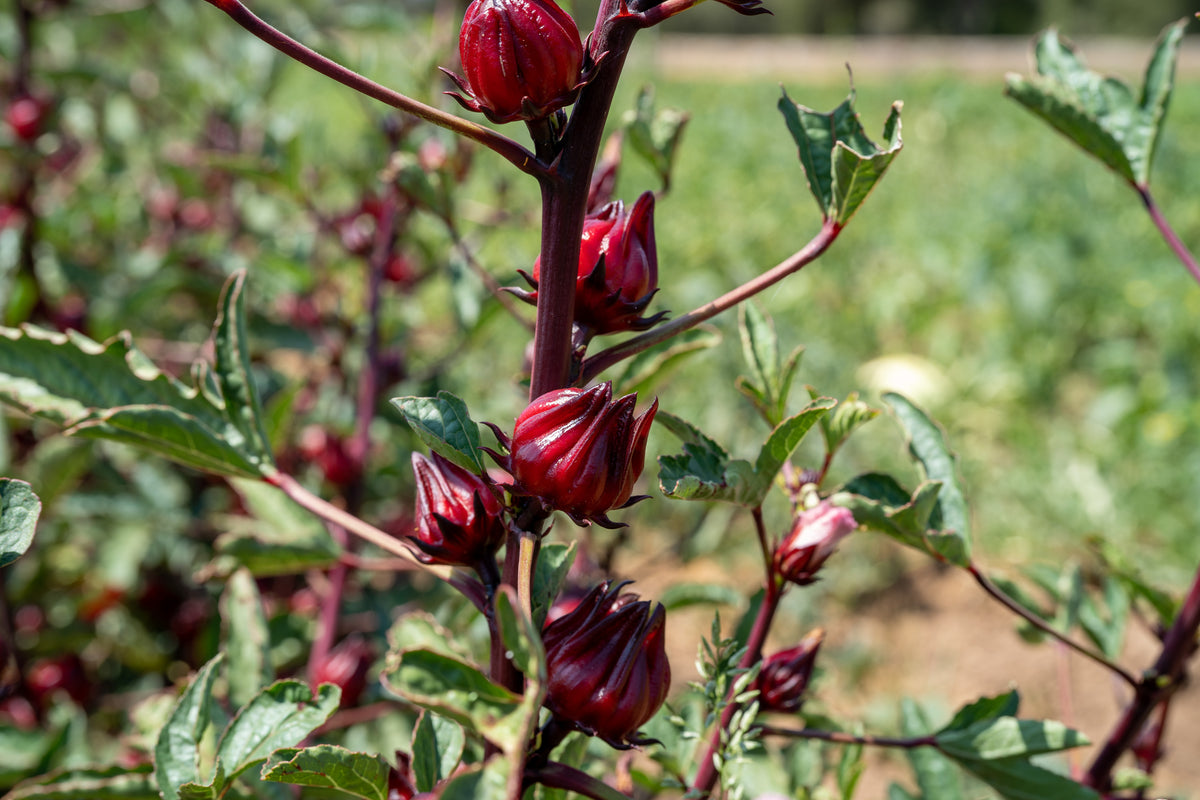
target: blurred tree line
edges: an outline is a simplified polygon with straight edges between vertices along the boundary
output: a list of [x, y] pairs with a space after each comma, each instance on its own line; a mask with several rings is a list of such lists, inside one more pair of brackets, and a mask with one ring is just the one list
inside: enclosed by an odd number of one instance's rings
[[[760, 15], [749, 25], [736, 24], [728, 8], [710, 1], [670, 21], [663, 30], [692, 33], [846, 35], [911, 34], [958, 35], [1029, 35], [1052, 25], [1076, 35], [1124, 35], [1141, 37], [1156, 34], [1167, 21], [1196, 13], [1195, 0], [963, 0], [844, 0], [832, 3], [827, 0], [766, 0], [765, 5], [773, 15]], [[599, 0], [559, 0], [581, 20], [592, 20]], [[445, 5], [448, 0], [405, 0], [405, 6], [427, 11], [434, 5]], [[470, 0], [451, 0], [464, 9]]]

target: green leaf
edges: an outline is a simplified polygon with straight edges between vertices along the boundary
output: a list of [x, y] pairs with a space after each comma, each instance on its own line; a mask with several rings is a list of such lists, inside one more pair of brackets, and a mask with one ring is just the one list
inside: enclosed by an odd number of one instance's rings
[[533, 612], [533, 622], [539, 628], [544, 624], [547, 613], [560, 592], [575, 558], [576, 550], [576, 542], [570, 544], [556, 543], [544, 544], [541, 548], [534, 566], [534, 573], [532, 579], [531, 601]]
[[674, 583], [661, 594], [659, 600], [668, 612], [679, 609], [697, 605], [728, 605], [737, 608], [743, 607], [746, 601], [739, 589], [712, 583], [685, 583]]
[[265, 431], [262, 409], [251, 375], [251, 363], [245, 325], [243, 290], [246, 278], [246, 271], [239, 271], [228, 280], [223, 288], [219, 304], [220, 308], [214, 331], [214, 373], [225, 407], [226, 416], [242, 435], [245, 449], [252, 453], [257, 462], [268, 464], [272, 463], [272, 448]]
[[1100, 794], [1066, 777], [1034, 765], [1022, 757], [995, 761], [964, 761], [959, 764], [1008, 800], [1100, 800]]
[[209, 724], [212, 704], [212, 689], [217, 673], [217, 668], [224, 659], [224, 654], [218, 654], [201, 668], [192, 682], [179, 698], [166, 724], [159, 733], [154, 752], [155, 779], [164, 800], [177, 800], [181, 785], [198, 781], [199, 743]]
[[[821, 429], [826, 443], [826, 451], [831, 454], [837, 451], [854, 430], [875, 418], [880, 412], [859, 399], [857, 393], [851, 393], [846, 399], [837, 405], [832, 414], [826, 414], [820, 418]], [[809, 387], [810, 396], [815, 400], [817, 396], [816, 391]]]
[[683, 131], [691, 116], [687, 112], [674, 109], [654, 110], [654, 86], [647, 85], [640, 90], [633, 109], [623, 115], [621, 122], [635, 151], [647, 161], [661, 180], [663, 192], [669, 191], [672, 168]]
[[964, 730], [978, 723], [1000, 717], [1014, 717], [1019, 709], [1020, 697], [1016, 689], [1002, 695], [981, 698], [961, 708], [950, 722], [938, 732], [943, 733]]
[[1131, 608], [1131, 601], [1129, 593], [1121, 581], [1111, 576], [1105, 576], [1103, 584], [1103, 605], [1106, 611], [1102, 612], [1100, 602], [1091, 596], [1085, 596], [1079, 611], [1079, 623], [1088, 636], [1109, 659], [1119, 658], [1123, 648], [1125, 630]]
[[391, 402], [404, 416], [420, 440], [433, 450], [454, 463], [477, 474], [483, 474], [487, 469], [483, 459], [478, 424], [471, 419], [465, 403], [458, 397], [447, 391], [440, 391], [436, 398], [406, 397], [394, 398]]
[[740, 498], [758, 494], [757, 478], [751, 465], [747, 461], [730, 459], [722, 448], [689, 423], [669, 413], [660, 411], [655, 420], [684, 441], [683, 454], [659, 457], [660, 472], [659, 477], [660, 488], [666, 496], [680, 499], [703, 500], [721, 500], [738, 503]]
[[948, 545], [938, 549], [953, 564], [964, 567], [970, 565], [970, 518], [966, 500], [958, 478], [954, 456], [950, 453], [943, 430], [920, 409], [905, 397], [891, 392], [883, 394], [883, 399], [888, 403], [906, 431], [910, 452], [921, 465], [928, 479], [942, 483], [937, 505], [941, 529], [946, 536], [959, 540], [952, 547]]
[[507, 760], [499, 757], [493, 757], [484, 764], [472, 766], [457, 775], [443, 787], [438, 794], [439, 800], [506, 800], [509, 796], [507, 788], [509, 768]]
[[857, 210], [886, 171], [891, 162], [902, 147], [900, 117], [902, 103], [894, 103], [884, 126], [883, 136], [886, 146], [883, 150], [867, 137], [854, 106], [855, 95], [852, 91], [845, 101], [830, 113], [818, 112], [795, 103], [784, 93], [777, 105], [798, 148], [800, 159], [810, 190], [816, 199], [824, 218], [843, 227]]
[[[926, 481], [919, 486], [907, 503], [898, 506], [891, 504], [904, 496], [904, 491], [889, 475], [869, 474], [855, 479], [830, 497], [832, 504], [850, 509], [859, 524], [889, 536], [899, 542], [943, 561], [952, 563], [969, 562], [969, 554], [965, 551], [966, 540], [956, 534], [942, 533], [930, 527], [934, 519], [942, 483], [934, 481]], [[868, 496], [847, 491], [848, 487], [870, 492], [879, 492], [887, 496], [887, 502], [873, 499]]]
[[241, 707], [247, 703], [275, 678], [270, 659], [270, 637], [260, 595], [254, 579], [249, 571], [243, 567], [232, 574], [220, 599], [219, 607], [224, 629], [224, 649], [229, 659], [226, 673], [229, 686], [229, 700], [234, 707]]
[[769, 408], [773, 409], [778, 406], [779, 398], [776, 392], [780, 383], [780, 366], [777, 339], [772, 320], [764, 314], [750, 301], [739, 305], [739, 330], [742, 344], [743, 356], [751, 372], [749, 383], [758, 387]]
[[423, 711], [413, 732], [412, 749], [412, 767], [418, 792], [430, 792], [438, 782], [449, 777], [458, 765], [463, 755], [466, 739], [462, 728], [454, 722], [428, 711]]
[[801, 412], [781, 422], [771, 433], [761, 449], [755, 464], [755, 471], [762, 490], [761, 494], [754, 505], [760, 504], [779, 471], [795, 449], [811, 429], [838, 401], [824, 396], [813, 401]]
[[751, 376], [740, 376], [735, 382], [736, 388], [750, 399], [771, 426], [777, 426], [784, 418], [791, 387], [804, 351], [803, 346], [793, 350], [784, 364], [780, 366], [777, 339], [771, 319], [749, 303], [739, 305], [739, 324], [744, 358], [751, 370]]
[[1059, 751], [1089, 745], [1089, 739], [1058, 721], [1020, 719], [1010, 716], [1001, 716], [989, 719], [982, 719], [963, 728], [939, 732], [935, 737], [939, 751], [959, 761], [974, 760], [993, 761]]
[[464, 661], [469, 659], [468, 653], [459, 643], [457, 638], [436, 622], [432, 615], [422, 611], [417, 611], [400, 616], [388, 631], [387, 638], [389, 645], [389, 661], [403, 651], [423, 649]]
[[4, 796], [6, 800], [158, 800], [160, 795], [149, 765], [132, 769], [119, 767], [83, 768], [68, 768], [52, 772], [20, 783]]
[[293, 503], [281, 490], [257, 480], [234, 479], [230, 482], [251, 514], [230, 516], [223, 519], [227, 530], [215, 540], [216, 559], [206, 568], [205, 575], [226, 576], [239, 567], [245, 567], [256, 577], [297, 574], [312, 568], [327, 567], [337, 562], [342, 548], [334, 541], [326, 527], [316, 518]]
[[263, 780], [317, 788], [331, 789], [364, 800], [387, 800], [389, 765], [378, 755], [351, 751], [344, 748], [331, 745], [319, 745], [302, 749], [286, 748], [273, 752], [262, 771]]
[[261, 452], [258, 441], [247, 439], [227, 404], [216, 394], [206, 368], [199, 364], [191, 387], [157, 370], [143, 354], [133, 347], [129, 333], [123, 333], [101, 344], [73, 331], [61, 334], [27, 326], [22, 329], [0, 328], [0, 401], [61, 426], [66, 434], [109, 439], [140, 447], [196, 469], [232, 476], [259, 477], [275, 471], [269, 452]]
[[721, 500], [752, 508], [761, 505], [772, 485], [776, 474], [798, 444], [817, 421], [835, 402], [826, 397], [812, 403], [802, 412], [782, 422], [774, 429], [761, 449], [754, 466], [745, 460], [729, 458], [722, 448], [689, 423], [662, 411], [657, 418], [662, 424], [684, 441], [683, 454], [659, 457], [660, 470], [659, 477], [660, 487], [665, 495], [679, 499], [704, 500]]
[[426, 649], [405, 651], [389, 661], [382, 677], [386, 686], [401, 698], [457, 722], [468, 730], [480, 734], [507, 752], [519, 742], [525, 725], [525, 717], [520, 696], [493, 683], [476, 668], [462, 660]]
[[291, 680], [277, 682], [265, 688], [237, 713], [221, 737], [217, 750], [218, 761], [228, 772], [227, 776], [230, 781], [243, 771], [263, 762], [275, 749], [294, 746], [323, 724], [338, 708], [341, 690], [333, 684], [321, 684], [315, 695], [305, 683]]
[[0, 568], [12, 563], [29, 549], [32, 543], [41, 510], [41, 502], [28, 483], [8, 478], [0, 478]]
[[1175, 67], [1184, 29], [1189, 21], [1186, 17], [1167, 26], [1160, 35], [1145, 75], [1144, 84], [1139, 96], [1125, 82], [1089, 71], [1072, 45], [1060, 39], [1055, 29], [1044, 31], [1034, 44], [1038, 76], [1030, 79], [1013, 74], [1006, 77], [1006, 93], [1134, 185], [1146, 187], [1173, 86]]
[[[905, 756], [913, 769], [921, 795], [928, 800], [965, 800], [961, 776], [954, 766], [952, 761], [932, 747], [905, 749]], [[901, 705], [901, 732], [906, 737], [923, 737], [931, 733], [933, 728], [921, 708], [908, 698], [904, 698]]]

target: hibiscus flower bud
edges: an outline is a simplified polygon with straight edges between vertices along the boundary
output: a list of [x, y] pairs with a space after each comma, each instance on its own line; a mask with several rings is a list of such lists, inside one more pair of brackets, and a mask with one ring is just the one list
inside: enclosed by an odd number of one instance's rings
[[548, 392], [535, 399], [516, 420], [507, 465], [513, 476], [515, 492], [538, 497], [550, 507], [566, 512], [578, 521], [591, 518], [603, 525], [612, 525], [605, 513], [628, 503], [635, 482], [642, 472], [649, 429], [657, 409], [657, 399], [641, 417], [634, 417], [636, 394], [629, 394], [613, 402], [611, 383], [607, 382], [586, 390], [569, 388]]
[[[620, 200], [611, 202], [586, 218], [582, 235], [576, 287], [575, 321], [597, 335], [629, 330], [645, 330], [661, 320], [665, 312], [649, 318], [640, 317], [657, 291], [657, 257], [654, 228], [654, 194], [646, 191], [628, 213]], [[534, 263], [532, 279], [534, 286], [540, 280], [540, 259]], [[518, 295], [536, 303], [536, 292]]]
[[572, 17], [551, 0], [474, 0], [467, 9], [460, 33], [459, 49], [464, 78], [447, 72], [463, 94], [451, 93], [465, 108], [483, 113], [494, 122], [541, 119], [574, 101], [579, 89], [584, 51], [577, 26]]
[[816, 580], [816, 575], [823, 564], [834, 551], [838, 542], [857, 528], [857, 523], [849, 509], [834, 506], [827, 501], [822, 501], [817, 505], [798, 514], [791, 530], [774, 550], [774, 568], [785, 580], [800, 585], [806, 585]]
[[623, 584], [612, 586], [606, 581], [591, 591], [575, 609], [546, 626], [543, 636], [547, 657], [547, 707], [560, 719], [621, 749], [641, 742], [636, 731], [651, 718], [665, 700], [670, 684], [670, 669], [665, 650], [665, 608], [640, 599], [634, 594], [619, 594]]
[[358, 635], [351, 635], [332, 648], [313, 670], [311, 683], [315, 687], [325, 683], [336, 684], [341, 690], [341, 707], [346, 708], [354, 706], [361, 697], [367, 685], [367, 675], [375, 655], [374, 649], [370, 642]]
[[415, 519], [416, 531], [410, 538], [420, 550], [426, 563], [475, 567], [498, 549], [505, 536], [505, 527], [500, 517], [502, 506], [491, 485], [480, 477], [454, 464], [436, 453], [429, 459], [418, 453], [413, 453], [412, 461], [417, 487]]
[[759, 691], [760, 710], [793, 713], [801, 708], [807, 687], [813, 674], [817, 654], [824, 637], [824, 630], [819, 628], [808, 633], [797, 646], [777, 653], [765, 659], [754, 688]]

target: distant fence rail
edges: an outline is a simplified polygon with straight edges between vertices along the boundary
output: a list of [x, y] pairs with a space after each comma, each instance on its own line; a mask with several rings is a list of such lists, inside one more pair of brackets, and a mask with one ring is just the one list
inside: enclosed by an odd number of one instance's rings
[[[649, 61], [657, 72], [672, 78], [736, 79], [759, 77], [781, 80], [794, 75], [813, 80], [844, 80], [847, 62], [855, 73], [876, 78], [893, 74], [950, 72], [976, 79], [1001, 78], [1006, 72], [1032, 72], [1032, 39], [1028, 37], [884, 37], [750, 36], [727, 37], [712, 35], [662, 34], [650, 46]], [[1075, 40], [1089, 67], [1103, 73], [1111, 73], [1139, 86], [1153, 46], [1153, 38], [1088, 37]], [[1200, 42], [1185, 38], [1178, 65], [1180, 77], [1200, 77]]]

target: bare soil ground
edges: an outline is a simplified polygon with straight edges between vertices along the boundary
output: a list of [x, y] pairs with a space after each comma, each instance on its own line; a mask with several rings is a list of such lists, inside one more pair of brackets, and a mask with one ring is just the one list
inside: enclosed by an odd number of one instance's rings
[[[898, 709], [901, 697], [911, 697], [928, 709], [937, 723], [958, 707], [982, 696], [999, 694], [1016, 687], [1022, 695], [1021, 715], [1030, 718], [1053, 718], [1066, 722], [1099, 743], [1109, 734], [1129, 693], [1124, 684], [1090, 662], [1051, 644], [1030, 645], [1017, 636], [1014, 616], [984, 594], [964, 572], [940, 569], [917, 559], [901, 584], [885, 588], [852, 612], [834, 609], [824, 625], [827, 632], [825, 649], [831, 653], [861, 650], [871, 653], [867, 668], [840, 675], [834, 664], [826, 663], [818, 701], [839, 720], [864, 720], [869, 732], [887, 735], [897, 731], [870, 730], [872, 723]], [[1200, 690], [1193, 682], [1174, 698], [1165, 739], [1170, 749], [1155, 774], [1160, 797], [1200, 799]], [[659, 563], [645, 574], [637, 575], [636, 591], [651, 598], [679, 581], [709, 581], [750, 593], [760, 579], [751, 564], [736, 565], [703, 558], [682, 567]], [[708, 633], [713, 611], [710, 607], [677, 611], [669, 617], [668, 644], [675, 681], [679, 687], [696, 678], [694, 665], [699, 637]], [[864, 777], [857, 795], [862, 800], [882, 800], [892, 779], [913, 786], [907, 766], [893, 754], [879, 754]], [[1141, 626], [1132, 622], [1122, 664], [1135, 675], [1153, 663], [1158, 651], [1154, 637]], [[779, 619], [768, 651], [793, 645], [804, 632]], [[1074, 750], [1072, 765], [1084, 770], [1096, 748]]]

